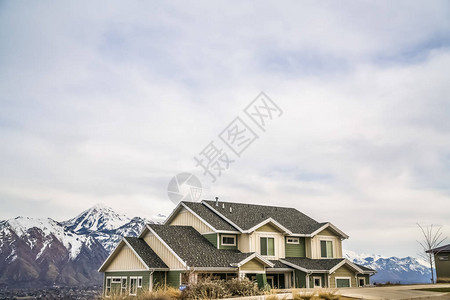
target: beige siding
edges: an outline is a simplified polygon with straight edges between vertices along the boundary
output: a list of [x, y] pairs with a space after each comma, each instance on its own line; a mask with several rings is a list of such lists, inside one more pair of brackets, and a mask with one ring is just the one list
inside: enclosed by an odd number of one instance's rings
[[249, 234], [241, 234], [239, 235], [238, 236], [238, 250], [245, 253], [250, 252], [250, 245]]
[[136, 270], [143, 270], [143, 271], [147, 270], [143, 264], [130, 248], [126, 245], [123, 245], [120, 250], [116, 253], [109, 264], [105, 270], [107, 272], [115, 271]]
[[271, 259], [275, 259], [284, 258], [285, 256], [285, 240], [284, 235], [280, 233], [270, 232], [264, 233], [266, 232], [261, 232], [255, 231], [249, 236], [250, 242], [250, 250], [247, 252], [256, 252], [260, 254], [260, 238], [263, 237], [269, 237], [274, 238], [275, 252], [275, 256], [271, 256], [267, 258]]
[[337, 236], [321, 235], [317, 235], [312, 238], [311, 239], [310, 248], [311, 246], [310, 253], [311, 256], [308, 256], [308, 245], [307, 248], [307, 256], [314, 259], [319, 259], [321, 258], [321, 254], [320, 241], [323, 240], [331, 240], [333, 243], [333, 258], [342, 258], [342, 243], [341, 239]]
[[186, 268], [183, 265], [171, 251], [154, 235], [150, 232], [146, 232], [148, 233], [143, 237], [146, 242], [154, 251], [164, 262], [170, 269], [174, 269], [177, 270]]
[[354, 271], [347, 266], [345, 265], [343, 265], [343, 266], [334, 272], [330, 277], [330, 288], [336, 288], [336, 277], [346, 277], [350, 278], [351, 283], [351, 287], [357, 287], [356, 276], [355, 278], [356, 274], [355, 271]]
[[308, 237], [306, 237], [305, 240], [305, 245], [306, 257], [311, 258], [312, 258], [312, 248], [311, 250], [312, 239]]
[[280, 230], [276, 228], [276, 227], [269, 223], [266, 224], [262, 226], [257, 229], [256, 230], [256, 231], [263, 232], [276, 232], [276, 233], [280, 232]]
[[240, 270], [245, 271], [264, 271], [264, 265], [260, 263], [254, 259], [246, 263], [242, 266], [241, 265]]
[[337, 234], [332, 230], [328, 228], [327, 228], [323, 230], [316, 235], [334, 236], [337, 236]]
[[208, 233], [213, 232], [213, 229], [189, 211], [184, 208], [181, 208], [177, 215], [173, 218], [169, 225], [178, 225], [191, 226], [195, 228], [198, 232], [203, 233]]

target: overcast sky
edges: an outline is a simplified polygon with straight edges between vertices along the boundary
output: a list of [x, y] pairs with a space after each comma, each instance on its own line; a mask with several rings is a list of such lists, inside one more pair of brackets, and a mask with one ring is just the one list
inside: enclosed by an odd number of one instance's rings
[[[158, 213], [168, 214], [175, 206], [167, 197], [167, 185], [172, 177], [181, 172], [190, 172], [198, 176], [204, 186], [203, 197], [231, 201], [292, 206], [321, 222], [330, 221], [351, 236], [343, 245], [352, 251], [390, 255], [416, 255], [420, 250], [416, 240], [421, 237], [416, 222], [443, 225], [446, 235], [450, 236], [450, 1], [229, 1], [225, 2], [63, 1], [40, 2], [0, 1], [0, 220], [20, 215], [65, 220], [99, 202], [132, 216], [148, 217]], [[238, 115], [250, 126], [254, 126], [242, 111], [262, 90], [283, 110], [282, 116], [272, 119], [265, 132], [252, 127], [259, 138], [237, 158], [217, 137]], [[212, 140], [234, 161], [213, 185], [193, 160]]]

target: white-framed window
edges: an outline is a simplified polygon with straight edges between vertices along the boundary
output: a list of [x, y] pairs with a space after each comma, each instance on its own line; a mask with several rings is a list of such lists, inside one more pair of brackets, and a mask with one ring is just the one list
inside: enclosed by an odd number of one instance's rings
[[143, 280], [142, 276], [139, 276], [137, 279], [137, 288], [142, 288], [142, 284]]
[[300, 243], [300, 239], [299, 238], [287, 237], [287, 243], [290, 244], [298, 244]]
[[322, 277], [320, 276], [314, 276], [313, 279], [313, 287], [316, 288], [321, 288], [322, 286]]
[[221, 239], [222, 245], [227, 246], [236, 246], [236, 236], [232, 235], [221, 235]]
[[322, 240], [320, 241], [321, 253], [321, 258], [333, 258], [333, 241], [329, 240]]
[[109, 297], [111, 293], [111, 279], [112, 281], [111, 277], [107, 277], [106, 279], [105, 294], [106, 297]]
[[121, 294], [124, 295], [126, 294], [127, 288], [127, 277], [122, 277], [121, 280]]
[[260, 249], [261, 255], [266, 256], [275, 256], [275, 239], [272, 237], [261, 237], [260, 240]]
[[438, 257], [439, 261], [448, 261], [449, 260], [449, 256], [447, 255], [442, 255], [444, 256], [440, 256]]
[[133, 296], [137, 295], [137, 277], [130, 277], [129, 292], [129, 294]]

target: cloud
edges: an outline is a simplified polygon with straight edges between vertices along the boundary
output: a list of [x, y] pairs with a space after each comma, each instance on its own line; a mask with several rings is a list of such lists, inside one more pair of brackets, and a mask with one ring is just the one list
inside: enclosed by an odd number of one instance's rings
[[[399, 1], [390, 4], [360, 1], [342, 3], [332, 2], [248, 2], [231, 5], [227, 2], [104, 3], [100, 2], [55, 3], [43, 2], [36, 3], [4, 2], [0, 11], [0, 90], [0, 164], [1, 219], [18, 215], [49, 216], [59, 220], [65, 219], [100, 201], [132, 215], [149, 216], [158, 212], [168, 213], [173, 207], [165, 192], [171, 177], [180, 172], [194, 172], [203, 180], [205, 198], [218, 195], [224, 200], [293, 206], [320, 221], [332, 221], [351, 236], [345, 247], [362, 252], [377, 252], [388, 255], [415, 255], [418, 248], [415, 241], [419, 235], [415, 222], [443, 224], [448, 235], [449, 181], [449, 101], [448, 72], [450, 65], [448, 3], [444, 1], [423, 2]], [[218, 134], [238, 115], [244, 117], [242, 110], [263, 89], [285, 112], [271, 123], [266, 133], [258, 132], [260, 138], [213, 184], [196, 167], [193, 159], [212, 139], [220, 145]]]

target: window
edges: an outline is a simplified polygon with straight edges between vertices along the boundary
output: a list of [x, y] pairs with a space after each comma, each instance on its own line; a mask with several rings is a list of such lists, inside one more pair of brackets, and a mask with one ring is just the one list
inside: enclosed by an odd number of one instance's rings
[[342, 288], [351, 287], [350, 280], [350, 278], [336, 278], [336, 288]]
[[107, 277], [106, 281], [106, 285], [105, 296], [108, 296], [106, 297], [110, 296], [111, 292], [111, 277]]
[[130, 277], [130, 295], [136, 295], [137, 293], [137, 277]]
[[137, 286], [138, 288], [142, 288], [142, 277], [138, 277]]
[[126, 294], [127, 284], [127, 277], [122, 277], [122, 285], [121, 294], [124, 294], [122, 295]]
[[449, 256], [439, 256], [439, 261], [448, 261], [449, 260]]
[[227, 246], [236, 246], [236, 237], [233, 235], [222, 235], [222, 245]]
[[261, 237], [260, 240], [260, 245], [261, 255], [269, 256], [273, 256], [275, 255], [274, 244], [274, 238], [265, 237]]
[[365, 278], [359, 278], [359, 286], [361, 287], [365, 286]]
[[332, 241], [328, 241], [322, 240], [321, 242], [320, 240], [321, 248], [321, 257], [324, 258], [333, 258], [333, 243]]
[[299, 238], [287, 238], [287, 243], [290, 244], [299, 244]]

